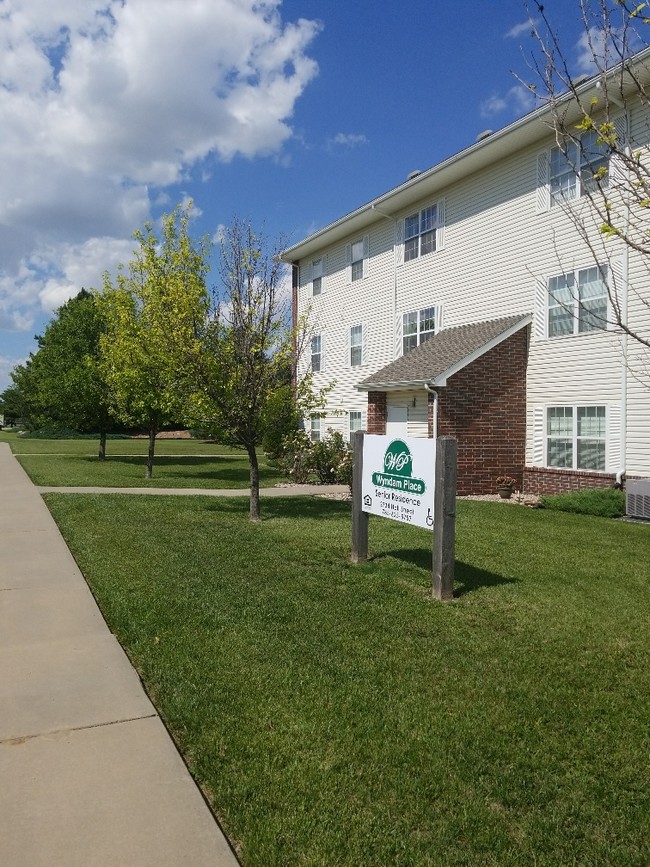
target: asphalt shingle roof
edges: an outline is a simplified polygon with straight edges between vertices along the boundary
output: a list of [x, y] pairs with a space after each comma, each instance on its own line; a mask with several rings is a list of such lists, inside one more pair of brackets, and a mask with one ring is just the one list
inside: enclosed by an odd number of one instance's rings
[[493, 320], [444, 329], [417, 347], [360, 382], [357, 387], [362, 390], [371, 390], [375, 388], [417, 385], [440, 382], [465, 366], [511, 334], [530, 323], [531, 315], [520, 314]]

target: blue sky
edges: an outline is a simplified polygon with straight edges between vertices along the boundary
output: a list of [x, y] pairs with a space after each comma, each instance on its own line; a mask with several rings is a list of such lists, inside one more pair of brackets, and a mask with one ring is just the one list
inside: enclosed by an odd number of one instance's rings
[[[526, 59], [533, 47], [524, 0], [490, 0], [466, 5], [430, 0], [383, 4], [360, 0], [87, 0], [0, 0], [0, 303], [0, 391], [9, 384], [8, 370], [26, 358], [54, 310], [82, 287], [100, 286], [102, 272], [130, 259], [132, 231], [191, 196], [197, 209], [194, 231], [214, 234], [236, 214], [250, 219], [271, 237], [284, 236], [289, 245], [406, 179], [409, 171], [425, 169], [472, 143], [482, 130], [501, 128], [533, 106], [512, 72], [527, 75]], [[583, 71], [578, 0], [547, 0], [545, 8], [559, 32], [577, 74]]]

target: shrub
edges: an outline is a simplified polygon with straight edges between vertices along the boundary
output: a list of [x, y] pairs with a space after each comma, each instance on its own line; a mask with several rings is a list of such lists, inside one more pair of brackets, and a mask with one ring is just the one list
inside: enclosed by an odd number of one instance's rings
[[313, 445], [309, 437], [304, 430], [297, 430], [283, 437], [280, 453], [275, 456], [274, 462], [281, 471], [293, 482], [300, 484], [307, 482], [312, 471], [313, 465]]
[[340, 432], [328, 429], [326, 437], [313, 445], [313, 455], [314, 469], [321, 484], [351, 484], [352, 464], [351, 448]]
[[625, 495], [623, 491], [615, 488], [594, 488], [562, 494], [552, 495], [546, 495], [540, 498], [540, 504], [547, 509], [557, 510], [581, 514], [612, 518], [620, 517], [625, 514]]

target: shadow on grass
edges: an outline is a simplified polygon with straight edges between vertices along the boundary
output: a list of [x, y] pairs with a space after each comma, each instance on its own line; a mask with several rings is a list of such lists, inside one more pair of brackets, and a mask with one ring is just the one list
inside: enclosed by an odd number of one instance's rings
[[[454, 585], [454, 597], [458, 598], [482, 588], [520, 583], [520, 580], [487, 571], [457, 560], [455, 564]], [[432, 550], [428, 548], [407, 548], [384, 551], [377, 554], [371, 559], [376, 561], [388, 557], [410, 563], [424, 570], [432, 572]]]
[[[283, 519], [308, 519], [321, 521], [330, 520], [339, 520], [343, 517], [349, 518], [351, 514], [351, 505], [347, 502], [338, 501], [306, 495], [308, 496], [278, 497], [262, 497], [260, 508], [262, 523], [266, 520]], [[206, 504], [205, 510], [235, 513], [248, 513], [249, 507], [249, 497], [230, 498], [226, 495]]]

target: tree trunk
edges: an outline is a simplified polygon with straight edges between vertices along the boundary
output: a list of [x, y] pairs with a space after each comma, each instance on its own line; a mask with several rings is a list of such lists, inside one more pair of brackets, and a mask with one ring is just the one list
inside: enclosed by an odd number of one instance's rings
[[257, 454], [254, 446], [247, 447], [250, 470], [250, 507], [249, 516], [251, 522], [260, 522], [260, 506], [259, 483], [259, 467]]
[[149, 430], [149, 438], [147, 462], [145, 477], [148, 481], [152, 478], [156, 439], [157, 427], [151, 427]]
[[100, 434], [99, 448], [98, 455], [99, 460], [105, 460], [106, 456], [106, 431], [102, 430]]

